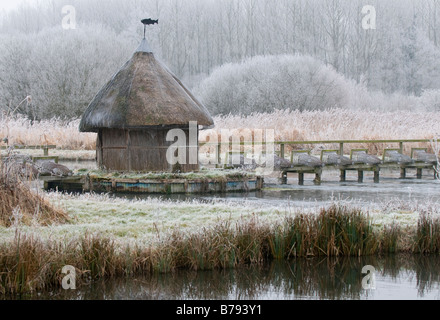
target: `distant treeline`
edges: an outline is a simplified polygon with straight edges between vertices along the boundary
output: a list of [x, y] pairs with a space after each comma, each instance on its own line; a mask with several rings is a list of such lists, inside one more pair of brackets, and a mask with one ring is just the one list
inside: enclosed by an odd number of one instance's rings
[[216, 69], [194, 89], [194, 94], [199, 98], [212, 114], [233, 115], [249, 115], [255, 113], [270, 113], [276, 110], [320, 111], [335, 109], [368, 110], [385, 112], [398, 111], [440, 111], [440, 90], [425, 90], [421, 96], [405, 95], [401, 93], [385, 94], [381, 91], [368, 90], [365, 84], [348, 79], [329, 66], [309, 56], [297, 55], [279, 55], [275, 56], [259, 56], [247, 59], [240, 63], [230, 63]]
[[[239, 63], [249, 58], [264, 55], [296, 55], [309, 56], [332, 68], [347, 79], [372, 91], [417, 97], [427, 93], [436, 101], [440, 86], [440, 2], [436, 0], [389, 0], [385, 1], [339, 0], [227, 0], [217, 1], [195, 0], [69, 0], [75, 10], [76, 30], [63, 30], [62, 25], [64, 0], [49, 0], [44, 2], [29, 1], [17, 9], [0, 17], [0, 106], [16, 105], [28, 95], [33, 95], [32, 104], [23, 105], [19, 111], [35, 118], [80, 115], [95, 93], [130, 56], [142, 36], [143, 27], [139, 20], [147, 18], [159, 19], [159, 25], [147, 27], [147, 37], [157, 56], [191, 88], [196, 87], [218, 67], [226, 63]], [[376, 14], [376, 29], [366, 31], [362, 25], [365, 15], [362, 10], [365, 5], [373, 6]], [[309, 107], [293, 105], [289, 108]], [[266, 75], [260, 74], [262, 81]]]

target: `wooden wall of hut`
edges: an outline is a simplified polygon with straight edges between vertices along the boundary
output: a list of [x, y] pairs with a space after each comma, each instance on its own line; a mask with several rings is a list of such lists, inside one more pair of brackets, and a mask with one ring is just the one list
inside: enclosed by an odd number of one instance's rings
[[[168, 163], [166, 156], [168, 148], [175, 142], [167, 142], [166, 137], [169, 129], [128, 130], [120, 129], [102, 129], [98, 131], [97, 146], [97, 161], [100, 168], [117, 171], [140, 172], [173, 172], [173, 165]], [[193, 172], [199, 170], [199, 164], [181, 164], [180, 169], [181, 172]], [[186, 146], [187, 160], [189, 162], [190, 147]], [[185, 132], [187, 137], [189, 137], [189, 128], [180, 128]]]

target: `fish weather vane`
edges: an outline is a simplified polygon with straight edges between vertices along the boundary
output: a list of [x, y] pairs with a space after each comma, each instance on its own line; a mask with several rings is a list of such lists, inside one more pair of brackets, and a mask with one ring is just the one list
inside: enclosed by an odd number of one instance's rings
[[145, 38], [146, 30], [146, 26], [149, 25], [151, 25], [158, 24], [159, 20], [153, 20], [150, 18], [146, 19], [141, 20], [141, 21], [144, 25], [144, 40]]

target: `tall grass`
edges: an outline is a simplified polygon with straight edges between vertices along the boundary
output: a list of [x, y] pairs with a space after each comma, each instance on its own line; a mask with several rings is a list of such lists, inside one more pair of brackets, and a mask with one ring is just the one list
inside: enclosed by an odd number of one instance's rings
[[[440, 246], [440, 221], [427, 215], [421, 215], [415, 237], [403, 237], [399, 229], [394, 223], [381, 230], [373, 230], [369, 216], [357, 209], [336, 204], [323, 209], [317, 214], [298, 214], [275, 224], [260, 221], [256, 216], [241, 219], [234, 224], [229, 221], [222, 221], [211, 227], [206, 227], [194, 233], [186, 234], [176, 229], [167, 236], [159, 233], [157, 241], [145, 246], [134, 245], [121, 248], [111, 238], [98, 234], [87, 234], [67, 241], [41, 240], [38, 236], [22, 234], [17, 231], [13, 242], [0, 244], [0, 294], [20, 294], [60, 287], [63, 275], [61, 271], [63, 266], [72, 265], [77, 269], [78, 285], [94, 280], [128, 276], [167, 273], [182, 269], [198, 271], [203, 270], [228, 269], [250, 265], [261, 265], [265, 262], [275, 260], [289, 260], [302, 257], [322, 257], [366, 256], [402, 252], [412, 247], [412, 252], [438, 253]], [[407, 242], [401, 245], [403, 238]]]
[[440, 253], [440, 217], [434, 216], [430, 211], [425, 211], [420, 214], [419, 220], [417, 226], [417, 230], [414, 241], [414, 251], [420, 253], [427, 254], [436, 253]]
[[317, 215], [311, 215], [301, 214], [291, 218], [286, 219], [284, 226], [278, 226], [272, 233], [269, 239], [270, 247], [274, 258], [281, 259], [288, 257], [323, 256], [357, 256], [370, 255], [376, 253], [379, 247], [379, 241], [373, 231], [369, 218], [360, 210], [337, 205], [324, 209]]
[[[214, 131], [220, 134], [222, 129], [275, 129], [275, 141], [345, 140], [405, 139], [431, 139], [440, 135], [438, 124], [440, 120], [440, 114], [436, 112], [421, 112], [399, 111], [388, 112], [372, 111], [358, 111], [338, 109], [323, 111], [301, 111], [281, 110], [270, 113], [256, 113], [246, 116], [218, 116], [214, 118], [215, 126]], [[42, 145], [46, 144], [55, 145], [60, 149], [73, 150], [93, 150], [96, 146], [96, 133], [79, 133], [79, 119], [67, 120], [53, 119], [33, 122], [21, 116], [11, 117], [0, 117], [0, 141], [8, 135], [9, 145], [17, 144], [22, 145]], [[388, 146], [370, 144], [346, 146], [356, 148], [370, 148], [369, 152], [376, 153]], [[201, 131], [201, 141], [206, 141], [206, 136], [210, 131]], [[407, 145], [405, 152], [410, 153], [411, 145]], [[411, 147], [427, 147], [415, 144]]]
[[[247, 116], [233, 115], [215, 117], [215, 126], [214, 131], [221, 135], [221, 129], [236, 129], [240, 130], [247, 129], [275, 129], [275, 141], [311, 141], [334, 140], [364, 140], [431, 139], [436, 136], [440, 135], [440, 130], [438, 124], [440, 120], [440, 114], [433, 112], [421, 112], [399, 111], [388, 112], [372, 111], [358, 111], [339, 109], [334, 109], [323, 111], [316, 111], [280, 110], [269, 113], [255, 113]], [[350, 148], [367, 148], [371, 154], [381, 153], [384, 148], [396, 147], [396, 145], [372, 144], [355, 144], [346, 146], [348, 152]], [[432, 147], [428, 144], [405, 144], [405, 153], [410, 154], [412, 147]], [[302, 148], [320, 149], [321, 145], [296, 146]], [[205, 142], [207, 134], [212, 134], [212, 131], [201, 132], [201, 140]], [[334, 146], [326, 146], [326, 148], [338, 148]]]
[[30, 186], [24, 179], [27, 174], [23, 174], [23, 166], [10, 160], [6, 162], [0, 159], [0, 226], [8, 227], [14, 224], [29, 224], [34, 221], [40, 224], [47, 225], [54, 223], [64, 223], [68, 221], [67, 213], [60, 209], [55, 207], [40, 194], [36, 191], [32, 190]]
[[111, 237], [100, 234], [85, 234], [70, 239], [58, 240], [43, 240], [38, 235], [17, 229], [14, 240], [0, 244], [0, 293], [16, 295], [60, 288], [63, 275], [61, 271], [66, 264], [76, 267], [78, 278], [77, 286], [94, 280], [172, 272], [182, 269], [195, 271], [237, 268], [237, 267], [262, 265], [266, 262], [274, 260], [289, 260], [306, 257], [370, 256], [402, 252], [425, 253], [440, 253], [440, 219], [430, 211], [420, 214], [418, 225], [411, 230], [404, 230], [394, 221], [385, 225], [381, 228], [373, 228], [372, 221], [368, 214], [356, 208], [337, 203], [314, 213], [300, 213], [285, 216], [275, 223], [263, 220], [255, 215], [235, 221], [223, 220], [212, 226], [206, 226], [194, 232], [186, 232], [176, 229], [167, 234], [158, 231], [156, 240], [147, 244], [127, 244], [123, 247]]
[[399, 249], [403, 250], [403, 246], [404, 245], [400, 244], [402, 230], [397, 223], [394, 222], [390, 225], [388, 225], [384, 226], [382, 234], [381, 243], [381, 252], [391, 254], [398, 253]]
[[[36, 121], [32, 121], [22, 116], [16, 116], [12, 118], [2, 116], [0, 119], [0, 141], [7, 137], [10, 145], [26, 145], [30, 146], [39, 145], [56, 145], [58, 148], [68, 150], [94, 150], [96, 147], [96, 134], [92, 133], [79, 133], [79, 127], [80, 119], [67, 120], [63, 120], [55, 118], [48, 120]], [[5, 143], [0, 144], [5, 146]]]

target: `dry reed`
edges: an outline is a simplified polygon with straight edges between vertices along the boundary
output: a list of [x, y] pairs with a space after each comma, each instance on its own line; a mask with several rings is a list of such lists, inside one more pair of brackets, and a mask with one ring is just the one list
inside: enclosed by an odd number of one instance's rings
[[417, 226], [417, 230], [414, 241], [414, 251], [419, 253], [428, 254], [433, 254], [440, 253], [440, 217], [434, 216], [430, 211], [425, 211], [420, 214], [419, 220]]
[[[359, 111], [339, 109], [322, 111], [279, 110], [268, 114], [264, 113], [257, 113], [246, 116], [232, 115], [214, 117], [215, 125], [214, 132], [220, 135], [222, 129], [236, 129], [243, 134], [248, 128], [252, 133], [256, 129], [274, 129], [275, 141], [315, 141], [338, 140], [388, 140], [411, 139], [431, 139], [440, 135], [440, 129], [438, 125], [440, 121], [440, 114], [433, 112], [421, 112], [399, 111], [388, 112], [372, 111]], [[365, 144], [350, 144], [345, 146], [346, 152], [353, 148], [367, 148], [371, 154], [381, 154], [385, 148], [396, 148], [396, 144]], [[288, 146], [287, 150], [295, 148], [317, 149], [313, 151], [324, 149], [338, 149], [339, 145], [297, 145], [295, 146]], [[431, 150], [429, 143], [413, 143], [404, 145], [404, 152], [409, 155], [412, 147], [427, 147]], [[206, 142], [206, 136], [211, 135], [213, 131], [203, 131], [201, 135], [201, 140]]]
[[19, 164], [10, 161], [6, 162], [0, 159], [0, 226], [10, 227], [13, 224], [30, 224], [32, 220], [43, 225], [49, 225], [53, 223], [64, 223], [68, 221], [67, 213], [60, 209], [55, 207], [40, 194], [36, 191], [32, 190], [30, 186], [25, 180], [26, 173], [23, 175], [22, 171], [23, 167]]
[[[270, 113], [257, 113], [246, 116], [218, 116], [214, 118], [215, 126], [214, 131], [220, 134], [222, 129], [236, 129], [241, 130], [248, 129], [252, 131], [256, 129], [275, 129], [275, 141], [347, 140], [404, 139], [430, 139], [440, 136], [440, 130], [438, 124], [440, 120], [440, 114], [433, 112], [421, 112], [399, 111], [388, 112], [370, 111], [356, 111], [340, 109], [335, 109], [324, 111], [301, 111], [281, 110]], [[9, 145], [56, 145], [58, 149], [71, 150], [94, 150], [96, 146], [96, 133], [80, 133], [78, 129], [79, 119], [68, 120], [53, 119], [33, 122], [21, 116], [11, 118], [6, 117], [0, 118], [0, 141], [8, 135]], [[369, 148], [371, 153], [378, 153], [386, 147], [396, 147], [384, 145], [361, 144], [346, 147], [359, 148]], [[428, 145], [406, 145], [405, 153], [409, 154], [411, 147], [431, 147]], [[205, 141], [209, 131], [201, 131], [201, 141]], [[297, 147], [318, 148], [319, 145]]]
[[272, 260], [291, 259], [303, 257], [319, 257], [366, 256], [402, 252], [412, 247], [412, 252], [438, 253], [440, 246], [440, 222], [429, 215], [421, 215], [417, 228], [416, 237], [406, 237], [404, 245], [401, 244], [403, 237], [398, 227], [393, 224], [381, 230], [373, 230], [369, 216], [355, 208], [335, 204], [327, 208], [323, 208], [318, 214], [298, 214], [293, 217], [285, 217], [284, 221], [274, 224], [260, 221], [256, 216], [241, 219], [234, 224], [229, 221], [223, 221], [211, 227], [205, 227], [198, 232], [189, 234], [176, 230], [167, 236], [158, 233], [157, 241], [142, 247], [138, 245], [121, 248], [111, 238], [98, 234], [87, 234], [68, 241], [42, 240], [35, 236], [21, 234], [18, 230], [14, 242], [0, 245], [0, 293], [16, 295], [60, 288], [63, 275], [61, 271], [64, 265], [73, 265], [77, 271], [77, 287], [92, 280], [171, 272], [182, 269], [197, 271], [234, 268], [250, 265], [256, 266]]
[[42, 145], [56, 145], [58, 149], [69, 150], [94, 150], [96, 147], [96, 134], [90, 133], [79, 133], [79, 119], [63, 120], [55, 118], [50, 120], [32, 121], [22, 116], [16, 116], [11, 118], [5, 117], [0, 117], [0, 141], [7, 137], [9, 145], [37, 146]]

